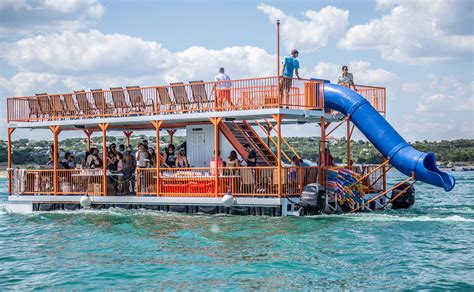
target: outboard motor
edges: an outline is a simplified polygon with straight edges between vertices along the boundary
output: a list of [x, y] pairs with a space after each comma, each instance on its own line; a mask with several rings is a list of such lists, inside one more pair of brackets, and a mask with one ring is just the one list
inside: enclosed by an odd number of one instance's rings
[[409, 186], [409, 183], [405, 183], [395, 188], [392, 192], [391, 199], [397, 197], [392, 203], [392, 209], [407, 209], [414, 205], [415, 201], [415, 188], [412, 186], [407, 189], [403, 194], [399, 195], [403, 190]]
[[300, 196], [299, 204], [302, 208], [303, 214], [301, 215], [313, 215], [320, 214], [324, 211], [325, 207], [326, 199], [326, 193], [324, 187], [316, 183], [312, 183], [305, 186]]

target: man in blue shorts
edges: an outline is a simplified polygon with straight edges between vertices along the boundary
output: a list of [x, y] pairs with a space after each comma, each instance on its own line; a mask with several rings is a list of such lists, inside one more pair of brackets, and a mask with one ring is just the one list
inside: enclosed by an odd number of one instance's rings
[[300, 79], [298, 70], [300, 67], [299, 62], [297, 58], [299, 54], [298, 50], [294, 49], [291, 52], [290, 56], [286, 56], [283, 61], [282, 76], [280, 87], [283, 94], [282, 106], [286, 106], [287, 109], [289, 105], [289, 97], [290, 91], [292, 84], [293, 73], [295, 73], [297, 78]]

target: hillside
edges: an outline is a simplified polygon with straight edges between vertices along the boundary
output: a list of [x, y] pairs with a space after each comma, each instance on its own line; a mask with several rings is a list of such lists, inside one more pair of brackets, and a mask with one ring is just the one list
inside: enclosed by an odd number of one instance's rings
[[[423, 141], [419, 141], [412, 143], [414, 147], [422, 151], [430, 151], [435, 153], [439, 161], [443, 163], [452, 162], [461, 162], [470, 163], [474, 162], [474, 139], [460, 139], [460, 140], [433, 142]], [[13, 141], [13, 153], [12, 155], [14, 164], [43, 164], [47, 162], [48, 158], [48, 147], [51, 142], [44, 140], [39, 141], [33, 140], [22, 139]], [[352, 160], [356, 163], [380, 163], [381, 157], [377, 151], [369, 142], [360, 140], [351, 142], [351, 150]], [[288, 137], [287, 140], [303, 158], [316, 161], [319, 153], [319, 137]], [[84, 150], [86, 147], [86, 139], [82, 138], [69, 138], [60, 141], [60, 148], [61, 152], [69, 151], [75, 154], [77, 161], [83, 160]], [[330, 142], [329, 146], [337, 163], [345, 162], [346, 156], [346, 141], [343, 137], [342, 139]], [[6, 141], [0, 140], [0, 163], [7, 162], [7, 148]], [[135, 148], [138, 142], [146, 138], [152, 144], [156, 138], [142, 135], [132, 137], [132, 144]], [[118, 144], [124, 143], [124, 139], [120, 137], [109, 136], [106, 140], [110, 143], [114, 142]], [[101, 149], [101, 137], [92, 137], [92, 143]], [[175, 144], [180, 145], [186, 138], [182, 136], [175, 136]], [[163, 143], [169, 143], [168, 136], [165, 136], [161, 139]], [[286, 145], [283, 143], [283, 149], [290, 155]]]

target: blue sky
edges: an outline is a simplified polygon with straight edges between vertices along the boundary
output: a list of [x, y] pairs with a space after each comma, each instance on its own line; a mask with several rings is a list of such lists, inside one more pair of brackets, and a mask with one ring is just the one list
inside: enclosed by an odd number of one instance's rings
[[[474, 48], [473, 23], [473, 2], [460, 0], [429, 1], [425, 0], [329, 1], [126, 1], [75, 0], [63, 1], [39, 0], [35, 1], [9, 0], [0, 2], [0, 100], [4, 105], [6, 96], [29, 95], [39, 92], [61, 92], [82, 89], [131, 85], [157, 85], [173, 81], [185, 81], [197, 78], [211, 81], [219, 65], [225, 66], [232, 78], [275, 75], [275, 18], [282, 21], [282, 53], [294, 47], [299, 49], [303, 77], [317, 77], [334, 80], [343, 64], [348, 64], [358, 83], [386, 86], [388, 91], [388, 119], [407, 140], [435, 140], [461, 138], [474, 138], [473, 56]], [[286, 134], [312, 135], [318, 132], [313, 126], [286, 127]], [[46, 135], [40, 131], [15, 131], [15, 138], [26, 137], [40, 139]], [[6, 137], [5, 108], [1, 106], [0, 115], [1, 139]]]

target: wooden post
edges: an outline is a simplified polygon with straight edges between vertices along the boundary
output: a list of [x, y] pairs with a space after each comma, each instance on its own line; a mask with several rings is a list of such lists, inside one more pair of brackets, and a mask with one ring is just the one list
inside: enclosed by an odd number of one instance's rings
[[91, 145], [91, 136], [93, 132], [93, 130], [91, 129], [87, 129], [83, 130], [87, 137], [87, 150], [90, 151]]
[[110, 124], [106, 123], [101, 123], [97, 125], [100, 126], [98, 127], [102, 130], [102, 134], [103, 154], [103, 159], [102, 157], [103, 163], [103, 174], [102, 191], [104, 196], [108, 195], [107, 194], [107, 183], [108, 185], [107, 178], [107, 153], [106, 136], [106, 132]]
[[133, 131], [123, 131], [123, 132], [125, 136], [126, 142], [126, 143], [127, 148], [130, 144], [130, 138], [133, 133]]
[[58, 152], [58, 137], [61, 130], [59, 126], [51, 126], [49, 127], [53, 135], [53, 185], [53, 192], [55, 196], [56, 194], [57, 196], [59, 187], [58, 182]]
[[160, 153], [160, 146], [159, 148], [160, 142], [160, 129], [163, 123], [162, 119], [161, 121], [152, 121], [153, 126], [155, 127], [156, 141], [156, 153], [155, 151], [156, 159], [156, 196], [160, 196], [160, 168], [161, 164]]
[[277, 170], [278, 190], [278, 196], [281, 197], [283, 193], [282, 186], [282, 173], [281, 152], [281, 140], [282, 142], [281, 135], [282, 137], [281, 128], [281, 123], [283, 116], [284, 115], [278, 114], [276, 115], [272, 115], [272, 117], [276, 120], [277, 126], [277, 132], [278, 130], [277, 137]]
[[8, 193], [11, 194], [12, 192], [12, 147], [11, 142], [12, 144], [11, 138], [13, 131], [14, 133], [15, 128], [8, 128], [8, 138], [7, 145], [8, 151], [7, 155], [8, 159], [7, 169], [8, 177]]
[[220, 117], [218, 118], [210, 118], [211, 123], [214, 125], [214, 161], [215, 163], [214, 167], [215, 183], [215, 196], [217, 197], [219, 194], [219, 168], [218, 164], [219, 150], [219, 123], [221, 122], [222, 118]]

